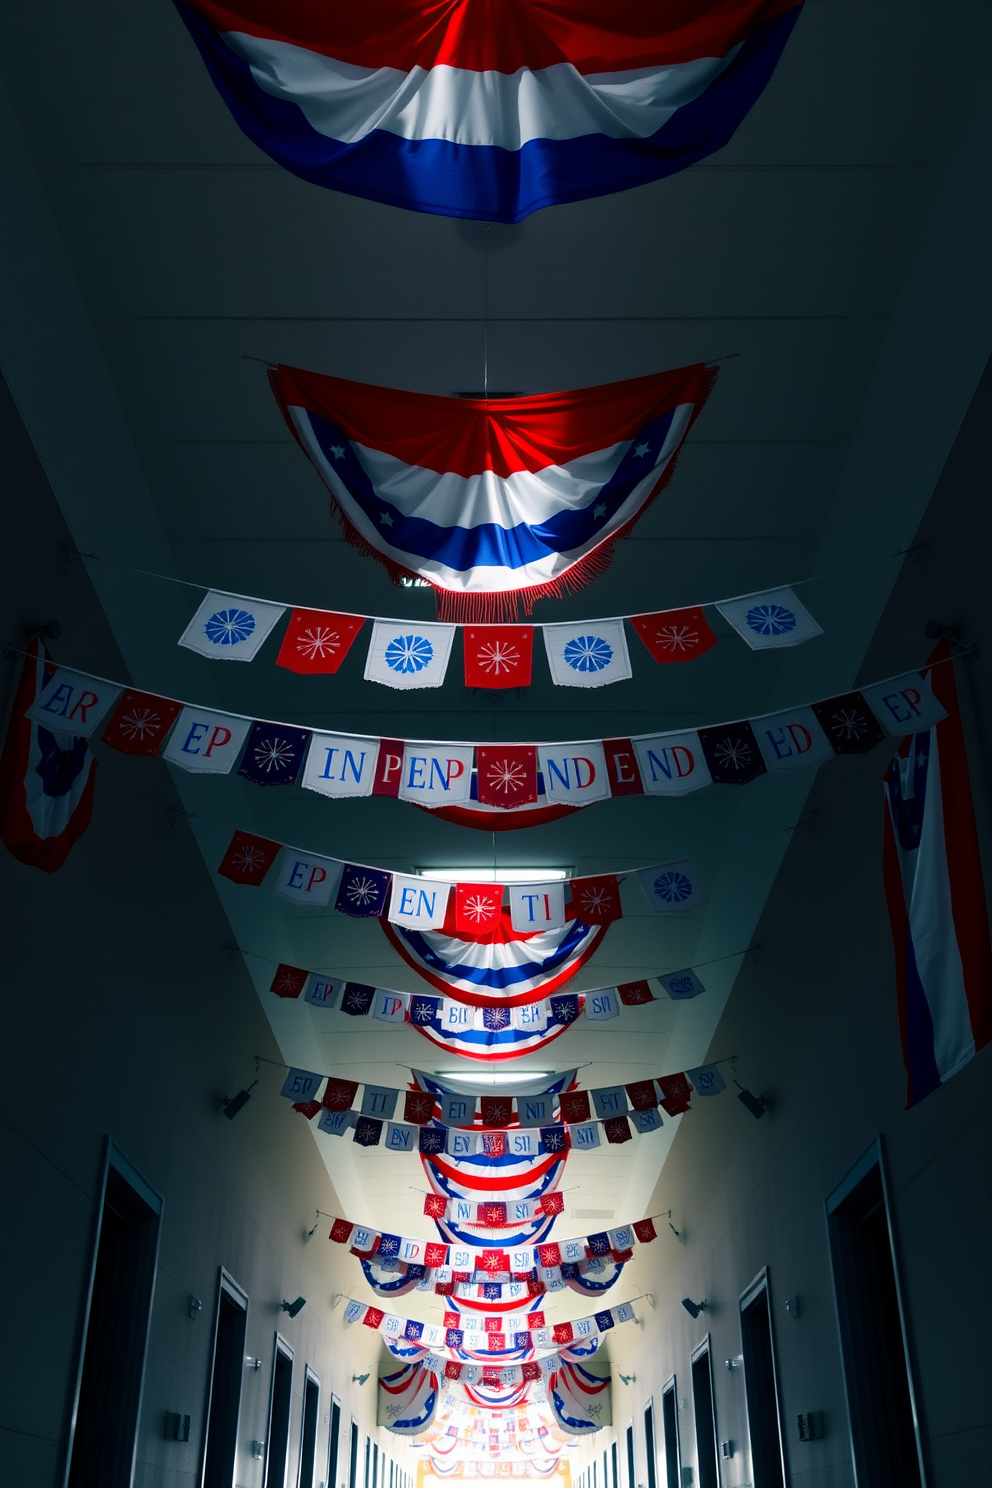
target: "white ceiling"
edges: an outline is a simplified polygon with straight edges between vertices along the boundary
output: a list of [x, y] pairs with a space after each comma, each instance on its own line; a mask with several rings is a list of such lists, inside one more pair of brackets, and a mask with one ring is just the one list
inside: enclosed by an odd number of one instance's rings
[[[767, 92], [725, 151], [673, 179], [623, 194], [541, 212], [512, 229], [417, 215], [316, 189], [277, 169], [236, 130], [168, 0], [39, 1], [2, 10], [4, 195], [11, 213], [2, 249], [3, 367], [71, 526], [137, 685], [265, 717], [401, 736], [512, 739], [611, 736], [737, 717], [849, 687], [883, 603], [990, 349], [989, 278], [979, 245], [987, 243], [987, 4], [912, 4], [810, 0]], [[381, 569], [342, 543], [319, 481], [289, 437], [265, 384], [265, 360], [441, 394], [481, 387], [485, 336], [491, 387], [527, 392], [599, 383], [701, 360], [727, 358], [669, 489], [619, 551], [609, 574], [577, 597], [538, 607], [538, 619], [679, 605], [821, 575], [802, 592], [827, 634], [789, 656], [750, 654], [732, 638], [689, 667], [659, 669], [635, 652], [633, 681], [586, 695], [553, 689], [542, 675], [522, 697], [468, 694], [453, 667], [441, 694], [393, 693], [361, 680], [360, 645], [336, 678], [302, 679], [273, 667], [271, 645], [252, 667], [213, 665], [173, 644], [197, 602], [195, 592], [136, 574], [135, 568], [292, 602], [428, 618], [430, 595], [391, 588]], [[700, 963], [709, 992], [692, 1004], [630, 1009], [604, 1028], [581, 1024], [527, 1064], [539, 1070], [585, 1065], [582, 1081], [598, 1085], [700, 1063], [809, 787], [806, 779], [766, 778], [743, 790], [715, 787], [682, 800], [613, 800], [548, 827], [491, 840], [388, 800], [329, 803], [308, 793], [186, 777], [176, 779], [211, 869], [237, 826], [316, 850], [389, 867], [490, 862], [565, 865], [586, 873], [687, 856], [698, 858], [711, 903], [677, 920], [657, 920], [633, 892], [579, 988]], [[288, 1061], [382, 1083], [403, 1083], [402, 1067], [452, 1068], [416, 1033], [270, 998], [271, 957], [412, 991], [417, 982], [373, 923], [295, 912], [270, 894], [215, 882]], [[317, 1137], [349, 1215], [423, 1233], [415, 1163]], [[642, 1214], [674, 1127], [568, 1162], [569, 1207], [632, 1219]], [[70, 629], [59, 643], [59, 658], [86, 667]], [[906, 665], [923, 658], [923, 637], [906, 636]], [[563, 1234], [596, 1227], [576, 1217]]]

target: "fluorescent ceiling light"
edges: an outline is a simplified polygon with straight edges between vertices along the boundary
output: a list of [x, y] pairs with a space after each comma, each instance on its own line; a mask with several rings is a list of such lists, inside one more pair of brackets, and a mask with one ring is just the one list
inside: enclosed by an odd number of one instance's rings
[[449, 882], [534, 883], [566, 880], [571, 872], [571, 868], [551, 867], [522, 868], [518, 867], [492, 867], [468, 866], [450, 867], [419, 866], [414, 869], [418, 875]]
[[456, 1079], [464, 1083], [485, 1085], [489, 1084], [500, 1087], [516, 1083], [527, 1083], [533, 1080], [545, 1078], [550, 1079], [554, 1077], [554, 1072], [531, 1070], [514, 1074], [498, 1071], [468, 1071], [447, 1070], [434, 1072], [433, 1079]]

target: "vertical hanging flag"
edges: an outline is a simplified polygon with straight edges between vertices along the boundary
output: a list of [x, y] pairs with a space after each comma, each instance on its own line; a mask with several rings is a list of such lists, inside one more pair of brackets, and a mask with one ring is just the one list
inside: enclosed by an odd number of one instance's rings
[[285, 610], [285, 606], [210, 590], [179, 640], [179, 644], [212, 659], [252, 661]]
[[46, 678], [47, 653], [41, 640], [29, 641], [0, 759], [0, 838], [11, 854], [23, 863], [52, 873], [62, 866], [70, 851], [88, 827], [92, 816], [96, 763], [85, 738], [55, 732], [27, 716], [33, 701], [45, 691], [46, 683], [56, 672], [50, 664]]
[[687, 608], [631, 617], [631, 624], [655, 662], [665, 664], [692, 660], [703, 654], [716, 644], [716, 638], [707, 621], [702, 607], [695, 606]]
[[537, 803], [537, 751], [535, 746], [511, 745], [477, 746], [476, 753], [478, 798], [485, 806], [508, 807]]
[[123, 691], [119, 684], [107, 682], [59, 667], [54, 673], [47, 670], [45, 680], [26, 711], [26, 716], [51, 731], [79, 737], [88, 737], [93, 734]]
[[310, 675], [337, 673], [364, 623], [362, 617], [320, 610], [294, 608], [276, 660], [277, 665], [299, 674]]
[[630, 678], [632, 674], [622, 619], [595, 622], [581, 621], [571, 624], [545, 625], [542, 631], [552, 679], [557, 686], [596, 687]]
[[532, 675], [533, 627], [524, 625], [491, 626], [470, 625], [463, 628], [464, 665], [465, 685], [472, 688], [502, 689], [530, 686]]
[[121, 753], [151, 757], [157, 754], [169, 731], [182, 709], [182, 703], [166, 698], [132, 689], [125, 689], [108, 721], [101, 737], [102, 741]]
[[926, 731], [909, 735], [885, 774], [884, 883], [894, 943], [900, 1031], [908, 1081], [907, 1106], [915, 1105], [958, 1072], [992, 1037], [992, 958], [982, 868], [966, 750], [948, 643], [944, 640], [930, 657], [931, 662], [945, 662], [931, 671], [937, 703], [946, 711], [943, 719]]
[[438, 688], [443, 684], [453, 641], [455, 627], [436, 623], [392, 622], [375, 620], [364, 673], [366, 680], [377, 681], [395, 689]]
[[638, 871], [637, 876], [650, 903], [657, 912], [664, 913], [680, 912], [706, 903], [706, 897], [692, 864], [687, 861], [662, 865]]
[[716, 608], [753, 650], [795, 646], [822, 633], [822, 629], [796, 597], [791, 589], [786, 588], [733, 600], [716, 603]]

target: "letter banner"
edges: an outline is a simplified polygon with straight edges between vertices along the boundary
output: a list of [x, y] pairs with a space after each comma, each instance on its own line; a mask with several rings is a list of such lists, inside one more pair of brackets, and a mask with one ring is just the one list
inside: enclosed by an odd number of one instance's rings
[[737, 3], [644, 8], [637, 0], [517, 7], [425, 7], [416, 0], [366, 0], [359, 23], [348, 7], [277, 4], [275, 0], [176, 0], [213, 83], [241, 130], [276, 163], [312, 184], [406, 209], [460, 218], [515, 223], [542, 208], [625, 190], [679, 172], [726, 145], [768, 84], [799, 14], [799, 0], [741, 0]]

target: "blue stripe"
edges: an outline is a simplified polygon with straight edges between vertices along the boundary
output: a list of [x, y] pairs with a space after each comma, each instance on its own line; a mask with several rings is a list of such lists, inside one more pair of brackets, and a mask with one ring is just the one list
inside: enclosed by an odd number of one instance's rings
[[474, 967], [457, 963], [448, 963], [432, 949], [423, 932], [414, 931], [397, 925], [393, 927], [407, 944], [411, 952], [427, 966], [453, 981], [457, 979], [493, 991], [512, 991], [523, 983], [552, 973], [580, 950], [594, 928], [575, 920], [567, 938], [542, 962], [533, 961], [522, 966], [499, 968]]
[[[468, 528], [456, 525], [444, 527], [420, 517], [411, 517], [379, 495], [343, 430], [308, 410], [305, 414], [325, 459], [366, 516], [380, 532], [383, 543], [419, 558], [440, 562], [461, 574], [481, 565], [515, 569], [553, 555], [593, 545], [652, 466], [646, 462], [656, 457], [669, 434], [675, 408], [642, 426], [610, 480], [591, 493], [584, 508], [561, 510], [545, 522], [505, 528], [489, 521]], [[649, 444], [649, 453], [635, 454], [637, 443]], [[331, 451], [336, 447], [346, 452], [336, 457]], [[664, 465], [657, 470], [659, 479], [664, 472]]]
[[207, 22], [183, 0], [175, 2], [198, 47], [214, 83], [243, 132], [276, 162], [311, 183], [413, 210], [470, 219], [516, 222], [542, 207], [612, 193], [675, 174], [725, 146], [767, 85], [799, 14], [799, 6], [755, 28], [732, 62], [699, 97], [682, 107], [653, 135], [643, 139], [614, 139], [592, 134], [563, 141], [536, 139], [513, 151], [498, 146], [458, 145], [438, 140], [412, 141], [378, 130], [353, 144], [343, 144], [314, 131], [297, 105], [271, 97], [256, 85], [247, 62], [236, 56]]

